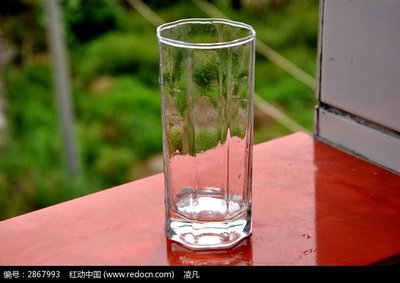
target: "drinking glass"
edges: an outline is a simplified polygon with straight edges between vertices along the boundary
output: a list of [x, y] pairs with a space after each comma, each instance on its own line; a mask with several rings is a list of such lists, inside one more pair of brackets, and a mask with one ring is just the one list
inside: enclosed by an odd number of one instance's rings
[[226, 248], [235, 245], [252, 232], [251, 204], [253, 112], [255, 46], [255, 32], [252, 27], [246, 24], [224, 19], [202, 18], [200, 19], [186, 19], [164, 24], [157, 28], [158, 41], [163, 139], [163, 154], [165, 185], [166, 237], [192, 249]]

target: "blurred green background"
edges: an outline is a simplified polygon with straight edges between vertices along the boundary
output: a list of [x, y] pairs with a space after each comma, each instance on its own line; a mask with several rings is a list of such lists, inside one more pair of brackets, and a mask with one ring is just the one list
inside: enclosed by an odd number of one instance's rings
[[[75, 179], [69, 176], [63, 156], [63, 147], [57, 109], [53, 87], [52, 62], [49, 52], [43, 0], [1, 0], [0, 5], [0, 113], [6, 121], [6, 126], [0, 129], [0, 220], [31, 211], [160, 172], [162, 151], [160, 104], [158, 77], [158, 54], [155, 26], [132, 6], [132, 2], [119, 0], [60, 0], [64, 32], [67, 45], [75, 124], [75, 131], [79, 155], [80, 173]], [[312, 76], [316, 77], [316, 67], [318, 28], [318, 0], [215, 0], [209, 2], [230, 18], [250, 24], [255, 28], [258, 38]], [[314, 108], [316, 92], [258, 53], [256, 60], [256, 93], [312, 133]], [[164, 21], [171, 21], [183, 18], [210, 16], [191, 0], [152, 0], [143, 2]], [[255, 107], [255, 144], [293, 132]]]

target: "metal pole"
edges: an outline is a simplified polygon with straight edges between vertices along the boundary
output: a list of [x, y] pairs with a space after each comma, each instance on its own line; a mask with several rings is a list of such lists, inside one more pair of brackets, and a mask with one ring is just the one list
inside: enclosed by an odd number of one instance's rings
[[59, 5], [59, 0], [45, 0], [45, 10], [47, 18], [47, 22], [49, 42], [52, 60], [53, 62], [53, 76], [58, 107], [61, 131], [64, 149], [64, 154], [70, 176], [74, 177], [78, 175], [79, 169], [75, 138], [73, 127], [73, 111], [70, 94], [69, 77], [68, 66], [66, 60], [66, 55], [64, 37], [60, 22]]

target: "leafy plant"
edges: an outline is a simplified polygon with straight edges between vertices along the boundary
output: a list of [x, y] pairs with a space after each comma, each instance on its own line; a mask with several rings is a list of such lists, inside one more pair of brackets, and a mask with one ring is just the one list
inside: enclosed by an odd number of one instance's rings
[[[134, 179], [136, 166], [162, 150], [157, 39], [154, 27], [125, 1], [93, 0], [89, 1], [75, 0], [62, 1], [63, 14], [68, 42], [75, 117], [75, 132], [77, 136], [81, 169], [80, 177], [72, 180], [65, 170], [56, 103], [54, 97], [51, 62], [47, 47], [42, 1], [35, 0], [23, 1], [0, 1], [1, 29], [5, 37], [14, 44], [16, 55], [12, 65], [4, 70], [6, 107], [8, 127], [4, 138], [6, 142], [4, 148], [0, 148], [0, 220], [123, 183]], [[257, 32], [257, 37], [311, 74], [316, 73], [316, 58], [318, 19], [318, 0], [294, 0], [290, 1], [241, 1], [241, 9], [234, 8], [229, 1], [212, 1], [231, 18], [251, 24]], [[313, 121], [314, 92], [263, 57], [258, 54], [256, 60], [255, 87], [256, 93], [311, 130]], [[194, 131], [189, 124], [190, 116], [185, 116], [187, 136], [174, 132], [167, 138], [171, 149], [195, 153], [208, 148], [225, 139], [226, 133], [203, 130]], [[194, 84], [202, 90], [194, 94], [202, 99], [209, 97], [213, 105], [224, 102], [214, 84], [219, 72], [219, 64], [224, 64], [225, 60], [193, 70]], [[208, 16], [189, 1], [178, 0], [160, 5], [151, 0], [151, 6], [166, 22], [183, 18]], [[184, 55], [175, 57], [175, 67], [163, 80], [169, 83], [170, 94], [176, 99], [179, 111], [183, 117], [188, 101], [176, 89], [184, 89], [188, 73], [182, 68]], [[255, 108], [254, 142], [260, 142], [291, 132]], [[242, 82], [249, 75], [241, 72], [241, 66], [237, 63], [235, 71], [238, 80], [232, 86], [233, 95], [241, 98], [235, 109], [231, 109], [231, 117], [238, 115], [238, 107], [245, 107], [247, 103], [243, 97], [247, 90]], [[236, 124], [231, 123], [231, 134], [241, 137], [244, 133]], [[183, 143], [190, 138], [196, 139], [197, 149], [189, 148]], [[221, 90], [222, 96], [228, 90]]]

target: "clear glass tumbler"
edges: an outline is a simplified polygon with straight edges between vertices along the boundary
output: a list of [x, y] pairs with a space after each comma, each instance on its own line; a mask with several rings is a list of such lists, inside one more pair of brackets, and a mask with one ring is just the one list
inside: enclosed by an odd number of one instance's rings
[[223, 19], [202, 18], [180, 20], [159, 26], [157, 32], [159, 47], [160, 87], [161, 93], [165, 187], [166, 233], [168, 238], [193, 249], [226, 248], [234, 245], [252, 233], [251, 206], [253, 113], [254, 73], [255, 49], [255, 32], [252, 27], [246, 24]]

